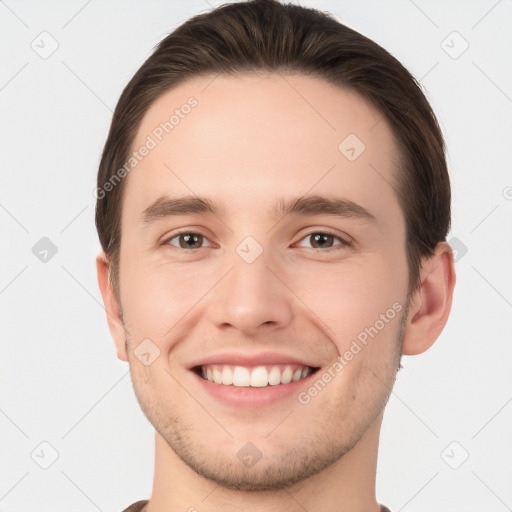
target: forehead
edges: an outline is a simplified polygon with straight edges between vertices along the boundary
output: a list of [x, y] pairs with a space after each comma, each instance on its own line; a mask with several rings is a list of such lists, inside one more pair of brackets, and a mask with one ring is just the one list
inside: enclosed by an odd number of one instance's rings
[[[392, 131], [380, 112], [355, 92], [331, 84], [321, 79], [302, 75], [252, 74], [234, 77], [221, 75], [191, 79], [166, 92], [153, 103], [143, 118], [132, 147], [135, 152], [144, 147], [149, 148], [128, 176], [124, 203], [142, 212], [150, 202], [163, 195], [205, 195], [232, 205], [233, 213], [249, 215], [264, 200], [280, 197], [302, 195], [309, 192], [322, 193], [338, 192], [367, 205], [372, 202], [375, 209], [389, 207], [390, 200], [397, 207], [395, 176], [399, 157]], [[372, 193], [381, 197], [377, 204], [372, 197]]]

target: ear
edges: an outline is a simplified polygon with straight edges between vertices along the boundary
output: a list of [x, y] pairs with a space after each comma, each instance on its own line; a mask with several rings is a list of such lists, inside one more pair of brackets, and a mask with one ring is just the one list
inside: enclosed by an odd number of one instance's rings
[[98, 254], [96, 259], [97, 275], [99, 286], [103, 300], [104, 306], [106, 312], [108, 325], [116, 347], [118, 358], [123, 361], [128, 361], [126, 350], [126, 336], [124, 331], [120, 304], [118, 302], [111, 284], [109, 276], [109, 267], [107, 255], [103, 251]]
[[454, 287], [456, 282], [453, 251], [447, 242], [440, 242], [437, 247], [433, 256], [423, 261], [420, 274], [421, 286], [412, 294], [404, 335], [402, 352], [406, 355], [414, 355], [422, 353], [431, 347], [441, 333], [446, 324], [451, 308]]

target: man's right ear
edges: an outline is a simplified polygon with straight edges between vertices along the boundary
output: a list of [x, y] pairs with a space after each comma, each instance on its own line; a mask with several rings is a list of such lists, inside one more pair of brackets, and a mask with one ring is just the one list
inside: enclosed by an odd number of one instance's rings
[[121, 314], [121, 309], [111, 284], [109, 277], [109, 268], [108, 259], [104, 251], [101, 251], [96, 258], [96, 262], [98, 283], [101, 293], [107, 318], [108, 325], [116, 347], [118, 358], [123, 361], [128, 361], [126, 350], [126, 337]]

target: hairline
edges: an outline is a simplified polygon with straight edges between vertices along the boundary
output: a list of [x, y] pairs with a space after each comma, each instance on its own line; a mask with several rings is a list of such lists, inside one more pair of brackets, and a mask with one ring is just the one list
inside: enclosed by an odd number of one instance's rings
[[[412, 261], [408, 241], [412, 234], [409, 230], [409, 224], [404, 207], [401, 191], [407, 178], [408, 168], [411, 162], [403, 141], [393, 124], [388, 121], [387, 114], [383, 108], [372, 99], [356, 89], [351, 83], [338, 83], [316, 71], [312, 72], [303, 71], [297, 68], [284, 66], [278, 69], [269, 69], [263, 68], [228, 70], [216, 73], [210, 71], [188, 74], [178, 81], [158, 93], [147, 105], [131, 135], [131, 139], [123, 158], [125, 162], [129, 154], [133, 152], [136, 146], [135, 142], [140, 132], [144, 119], [152, 107], [165, 95], [188, 83], [199, 81], [203, 78], [223, 76], [224, 77], [242, 78], [256, 75], [265, 78], [275, 75], [282, 76], [279, 69], [284, 69], [287, 76], [301, 76], [315, 78], [334, 86], [357, 97], [373, 109], [381, 116], [378, 123], [384, 122], [391, 133], [393, 144], [391, 160], [393, 164], [393, 177], [394, 186], [388, 183], [393, 189], [401, 212], [404, 219], [406, 229], [404, 250], [406, 251], [408, 272], [409, 294], [419, 286], [419, 268], [415, 268]], [[109, 264], [109, 276], [114, 275], [110, 281], [120, 303], [120, 254], [122, 234], [122, 215], [125, 197], [126, 180], [129, 176], [129, 173], [119, 182], [119, 190], [117, 216], [115, 220], [118, 226], [117, 237], [112, 237], [110, 246], [114, 246], [112, 252], [106, 252]], [[259, 72], [264, 72], [264, 76]]]

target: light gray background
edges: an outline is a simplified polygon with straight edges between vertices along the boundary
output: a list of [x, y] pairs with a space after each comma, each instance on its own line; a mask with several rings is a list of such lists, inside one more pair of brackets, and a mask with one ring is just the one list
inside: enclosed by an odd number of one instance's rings
[[[94, 226], [94, 179], [113, 110], [123, 87], [162, 37], [189, 17], [221, 3], [202, 1], [0, 1], [1, 66], [0, 87], [1, 115], [0, 152], [1, 166], [0, 211], [2, 259], [0, 278], [1, 333], [0, 482], [0, 512], [118, 511], [133, 501], [150, 497], [154, 454], [152, 427], [141, 413], [132, 390], [127, 364], [117, 360], [97, 286], [94, 259], [99, 247]], [[378, 42], [403, 62], [421, 82], [437, 114], [447, 142], [449, 164], [453, 185], [453, 240], [458, 249], [458, 277], [451, 319], [437, 343], [423, 355], [405, 358], [384, 418], [377, 478], [377, 497], [394, 511], [512, 511], [512, 460], [511, 313], [512, 304], [511, 243], [512, 177], [510, 173], [512, 130], [512, 1], [306, 1], [300, 3], [332, 12], [342, 21]], [[42, 263], [31, 250], [42, 237], [48, 237], [59, 251]], [[50, 50], [54, 38], [59, 48], [45, 60], [37, 53]], [[47, 470], [39, 466], [51, 463], [54, 449], [59, 456]]]

